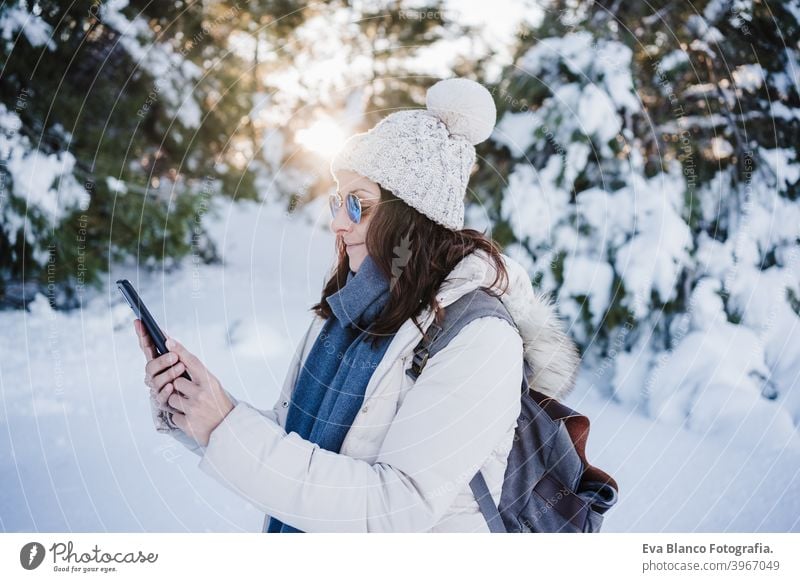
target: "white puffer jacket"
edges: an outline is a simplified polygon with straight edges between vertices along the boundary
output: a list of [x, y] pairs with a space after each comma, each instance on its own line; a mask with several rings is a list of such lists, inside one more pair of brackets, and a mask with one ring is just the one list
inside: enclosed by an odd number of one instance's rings
[[[520, 390], [524, 356], [533, 369], [532, 386], [547, 395], [563, 398], [572, 387], [580, 360], [575, 345], [563, 331], [550, 298], [536, 293], [524, 268], [504, 255], [510, 278], [509, 288], [502, 298], [521, 333], [497, 317], [482, 317], [468, 324], [444, 349], [431, 358], [415, 383], [405, 373], [421, 334], [410, 319], [399, 329], [367, 385], [363, 404], [337, 455], [284, 430], [290, 397], [297, 375], [325, 321], [315, 316], [289, 367], [280, 396], [272, 410], [259, 410], [232, 397], [235, 407], [211, 434], [207, 448], [199, 446], [179, 429], [170, 434], [202, 458], [198, 467], [266, 513], [264, 530], [271, 515], [305, 532], [489, 532], [468, 483], [480, 468], [497, 503], [520, 409]], [[489, 287], [495, 272], [482, 250], [466, 257], [455, 267], [438, 291], [439, 303], [445, 307], [477, 287]], [[434, 315], [427, 309], [420, 319], [426, 329]]]

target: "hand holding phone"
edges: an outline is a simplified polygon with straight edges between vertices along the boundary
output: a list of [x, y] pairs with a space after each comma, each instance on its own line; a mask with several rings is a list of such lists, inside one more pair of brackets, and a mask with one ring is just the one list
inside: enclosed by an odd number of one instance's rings
[[166, 346], [166, 337], [141, 299], [132, 284], [127, 280], [117, 280], [118, 288], [136, 316], [138, 321], [135, 325], [141, 348], [148, 361], [146, 368], [148, 377], [152, 378], [159, 394], [154, 396], [161, 405], [166, 406], [169, 410], [159, 409], [159, 417], [170, 429], [178, 427], [173, 423], [172, 413], [175, 409], [168, 405], [167, 400], [172, 391], [167, 388], [167, 394], [160, 394], [170, 383], [174, 388], [173, 380], [179, 376], [191, 381], [192, 379], [186, 370], [184, 364], [179, 362], [176, 356], [170, 354]]

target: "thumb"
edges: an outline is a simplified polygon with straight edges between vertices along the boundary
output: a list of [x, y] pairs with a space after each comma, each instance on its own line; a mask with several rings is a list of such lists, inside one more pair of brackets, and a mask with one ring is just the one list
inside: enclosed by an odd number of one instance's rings
[[207, 370], [200, 360], [196, 356], [190, 352], [179, 342], [167, 336], [166, 345], [169, 351], [174, 352], [184, 364], [194, 382], [200, 382], [207, 374]]

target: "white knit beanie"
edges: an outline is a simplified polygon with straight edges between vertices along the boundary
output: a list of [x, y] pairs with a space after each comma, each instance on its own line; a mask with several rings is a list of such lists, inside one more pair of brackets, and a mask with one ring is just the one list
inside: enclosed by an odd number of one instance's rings
[[437, 223], [455, 231], [464, 227], [464, 199], [469, 178], [476, 156], [474, 146], [489, 138], [496, 121], [496, 109], [491, 94], [482, 84], [463, 78], [453, 78], [438, 82], [428, 89], [426, 96], [426, 109], [398, 111], [387, 116], [367, 132], [357, 134], [349, 138], [332, 160], [331, 171], [350, 170], [376, 182]]

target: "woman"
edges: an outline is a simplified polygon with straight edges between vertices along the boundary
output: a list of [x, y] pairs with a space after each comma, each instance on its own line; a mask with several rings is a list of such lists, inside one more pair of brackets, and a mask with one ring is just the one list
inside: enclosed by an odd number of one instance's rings
[[[233, 398], [195, 356], [170, 338], [168, 354], [157, 357], [138, 319], [135, 326], [147, 360], [146, 379], [158, 408], [172, 411], [176, 428], [164, 429], [203, 458], [198, 466], [266, 513], [264, 532], [482, 532], [489, 531], [468, 484], [477, 471], [481, 470], [497, 503], [519, 413], [524, 358], [533, 370], [532, 385], [543, 393], [562, 398], [572, 386], [579, 361], [575, 347], [560, 328], [554, 307], [542, 296], [537, 296], [523, 267], [501, 254], [494, 243], [477, 231], [464, 229], [464, 198], [475, 155], [474, 146], [489, 137], [497, 116], [490, 93], [480, 84], [461, 78], [436, 83], [427, 93], [427, 109], [393, 112], [368, 132], [350, 137], [331, 164], [338, 189], [331, 199], [332, 223], [339, 252], [338, 263], [313, 310], [314, 318], [290, 365], [279, 399], [272, 410], [258, 410]], [[406, 374], [415, 348], [433, 321], [440, 323], [446, 307], [480, 286], [501, 297], [518, 329], [497, 317], [482, 317], [467, 324], [425, 367], [415, 382]], [[179, 377], [187, 369], [193, 381]]]

